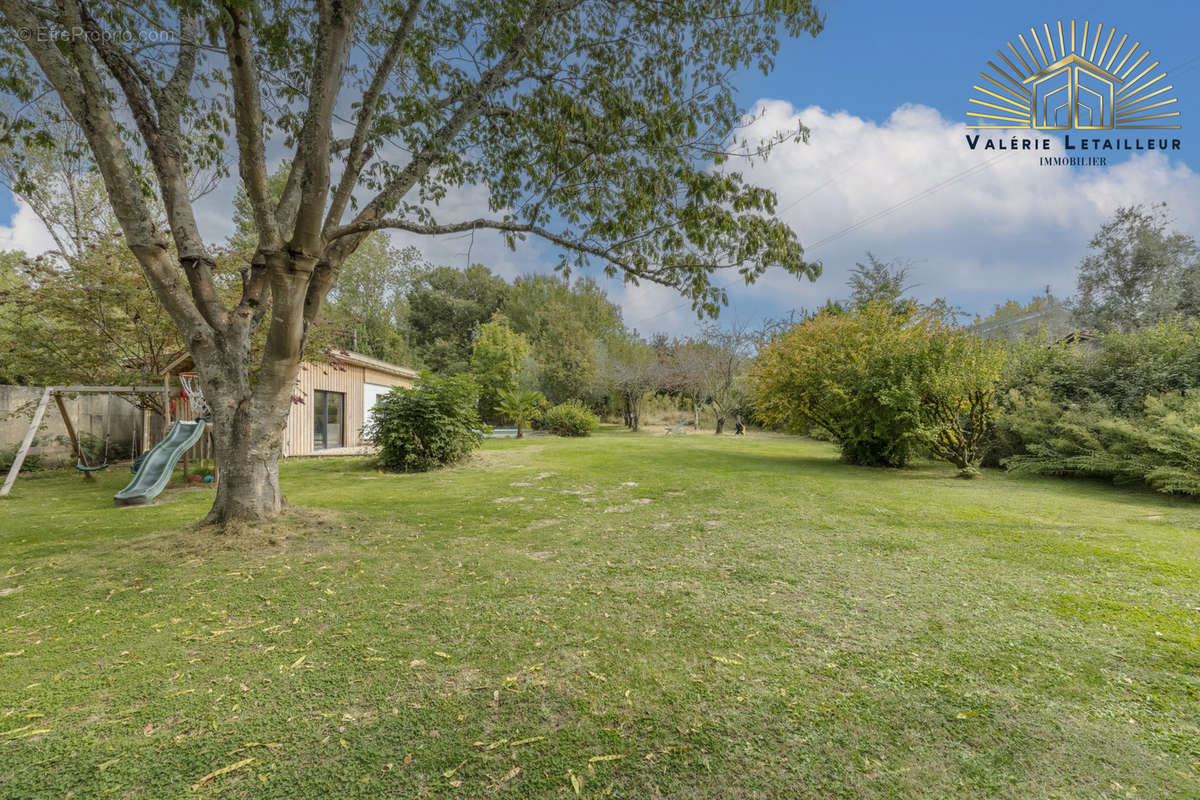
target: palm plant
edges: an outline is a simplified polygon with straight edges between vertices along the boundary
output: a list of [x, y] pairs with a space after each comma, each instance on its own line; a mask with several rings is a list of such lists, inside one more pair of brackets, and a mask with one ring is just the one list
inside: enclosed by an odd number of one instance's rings
[[500, 391], [497, 410], [503, 417], [512, 421], [517, 429], [517, 438], [523, 438], [523, 429], [527, 427], [540, 416], [541, 410], [545, 402], [545, 398], [541, 392], [528, 390], [514, 390], [510, 389]]

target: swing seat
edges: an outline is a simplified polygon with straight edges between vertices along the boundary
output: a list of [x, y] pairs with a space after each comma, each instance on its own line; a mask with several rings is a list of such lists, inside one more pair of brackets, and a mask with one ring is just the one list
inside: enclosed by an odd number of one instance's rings
[[109, 467], [108, 461], [96, 466], [87, 466], [81, 463], [76, 463], [75, 468], [79, 471], [87, 473], [101, 471]]

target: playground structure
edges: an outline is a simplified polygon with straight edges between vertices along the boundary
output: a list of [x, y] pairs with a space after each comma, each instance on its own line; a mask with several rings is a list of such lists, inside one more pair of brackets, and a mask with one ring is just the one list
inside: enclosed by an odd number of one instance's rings
[[[149, 503], [168, 483], [178, 461], [182, 458], [186, 475], [188, 451], [197, 445], [211, 454], [211, 428], [207, 425], [209, 409], [193, 373], [179, 375], [184, 394], [194, 412], [205, 414], [201, 418], [188, 421], [177, 420], [157, 446], [149, 447], [149, 426], [143, 423], [143, 453], [134, 462], [131, 468], [135, 478], [113, 500], [119, 505], [139, 505]], [[76, 457], [76, 469], [83, 473], [85, 480], [92, 480], [92, 473], [108, 468], [109, 435], [107, 417], [105, 423], [103, 458], [97, 463], [90, 463], [63, 398], [80, 394], [108, 394], [110, 403], [113, 396], [125, 399], [161, 394], [165, 421], [171, 423], [170, 373], [167, 373], [162, 386], [97, 386], [79, 385], [46, 387], [36, 407], [28, 429], [15, 455], [13, 463], [0, 490], [0, 498], [9, 494], [44, 419], [51, 397], [55, 400]], [[150, 409], [142, 405], [144, 420], [150, 415]], [[218, 476], [214, 457], [213, 481]]]
[[15, 455], [13, 463], [0, 490], [0, 496], [8, 495], [19, 473], [53, 397], [65, 425], [77, 462], [77, 467], [87, 475], [108, 465], [90, 465], [63, 398], [67, 396], [79, 394], [103, 394], [126, 397], [159, 393], [162, 388], [154, 386], [110, 386], [72, 385], [68, 386], [49, 386], [44, 389], [25, 435]]

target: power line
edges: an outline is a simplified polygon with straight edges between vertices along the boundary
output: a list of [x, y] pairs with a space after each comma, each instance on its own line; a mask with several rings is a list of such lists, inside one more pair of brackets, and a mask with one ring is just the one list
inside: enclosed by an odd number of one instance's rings
[[998, 155], [986, 161], [963, 170], [921, 191], [856, 222], [809, 245], [806, 250], [811, 251], [819, 248], [894, 212], [933, 194], [948, 186], [974, 174], [982, 171], [1010, 155], [1011, 151]]

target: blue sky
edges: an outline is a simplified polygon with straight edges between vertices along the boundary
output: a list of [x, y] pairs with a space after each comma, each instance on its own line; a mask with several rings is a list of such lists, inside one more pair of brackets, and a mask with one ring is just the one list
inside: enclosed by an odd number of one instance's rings
[[[747, 75], [742, 96], [747, 102], [766, 96], [787, 99], [800, 106], [817, 105], [832, 109], [846, 109], [871, 120], [884, 120], [897, 106], [907, 103], [927, 105], [956, 120], [964, 112], [971, 85], [998, 48], [1033, 26], [1073, 19], [1100, 22], [1143, 42], [1166, 69], [1200, 56], [1196, 41], [1200, 26], [1200, 4], [1183, 0], [1148, 3], [1112, 2], [1052, 3], [1011, 0], [996, 3], [932, 1], [901, 3], [878, 0], [830, 0], [822, 5], [828, 15], [825, 30], [815, 39], [792, 42], [781, 55], [773, 76]], [[1196, 60], [1189, 71], [1170, 73], [1185, 114], [1200, 88], [1200, 60]]]
[[[749, 322], [843, 295], [847, 271], [870, 250], [882, 258], [909, 261], [918, 296], [946, 298], [970, 312], [983, 312], [1008, 297], [1027, 299], [1049, 284], [1057, 295], [1072, 293], [1075, 265], [1086, 251], [1087, 238], [1121, 204], [1167, 200], [1181, 230], [1200, 236], [1200, 177], [1193, 170], [1200, 159], [1200, 49], [1196, 45], [1200, 4], [1180, 0], [1139, 4], [1108, 2], [1050, 4], [1020, 0], [998, 3], [826, 0], [826, 28], [818, 37], [787, 42], [770, 77], [748, 72], [738, 81], [744, 106], [769, 111], [755, 127], [759, 135], [800, 120], [814, 131], [810, 143], [790, 145], [748, 175], [779, 192], [781, 213], [825, 271], [815, 284], [775, 273], [750, 288], [730, 283], [731, 305], [723, 316]], [[1181, 113], [1183, 149], [1179, 153], [1109, 157], [1110, 166], [1057, 170], [1038, 166], [1036, 156], [1019, 154], [994, 162], [994, 154], [968, 153], [962, 134], [971, 88], [995, 51], [1024, 31], [1060, 20], [1098, 21], [1141, 42], [1168, 73]], [[662, 329], [684, 334], [694, 328], [695, 316], [671, 290], [606, 281], [611, 296], [624, 307], [627, 320], [644, 332]], [[472, 244], [472, 257], [508, 275], [547, 270], [555, 260], [553, 251], [535, 243], [511, 253], [482, 236]], [[466, 261], [466, 240], [415, 241], [433, 261], [455, 265]], [[0, 248], [16, 222], [13, 200], [0, 189]], [[483, 197], [469, 190], [447, 204], [446, 213], [478, 206]], [[226, 202], [214, 197], [215, 206], [200, 217], [218, 227], [229, 218]]]

